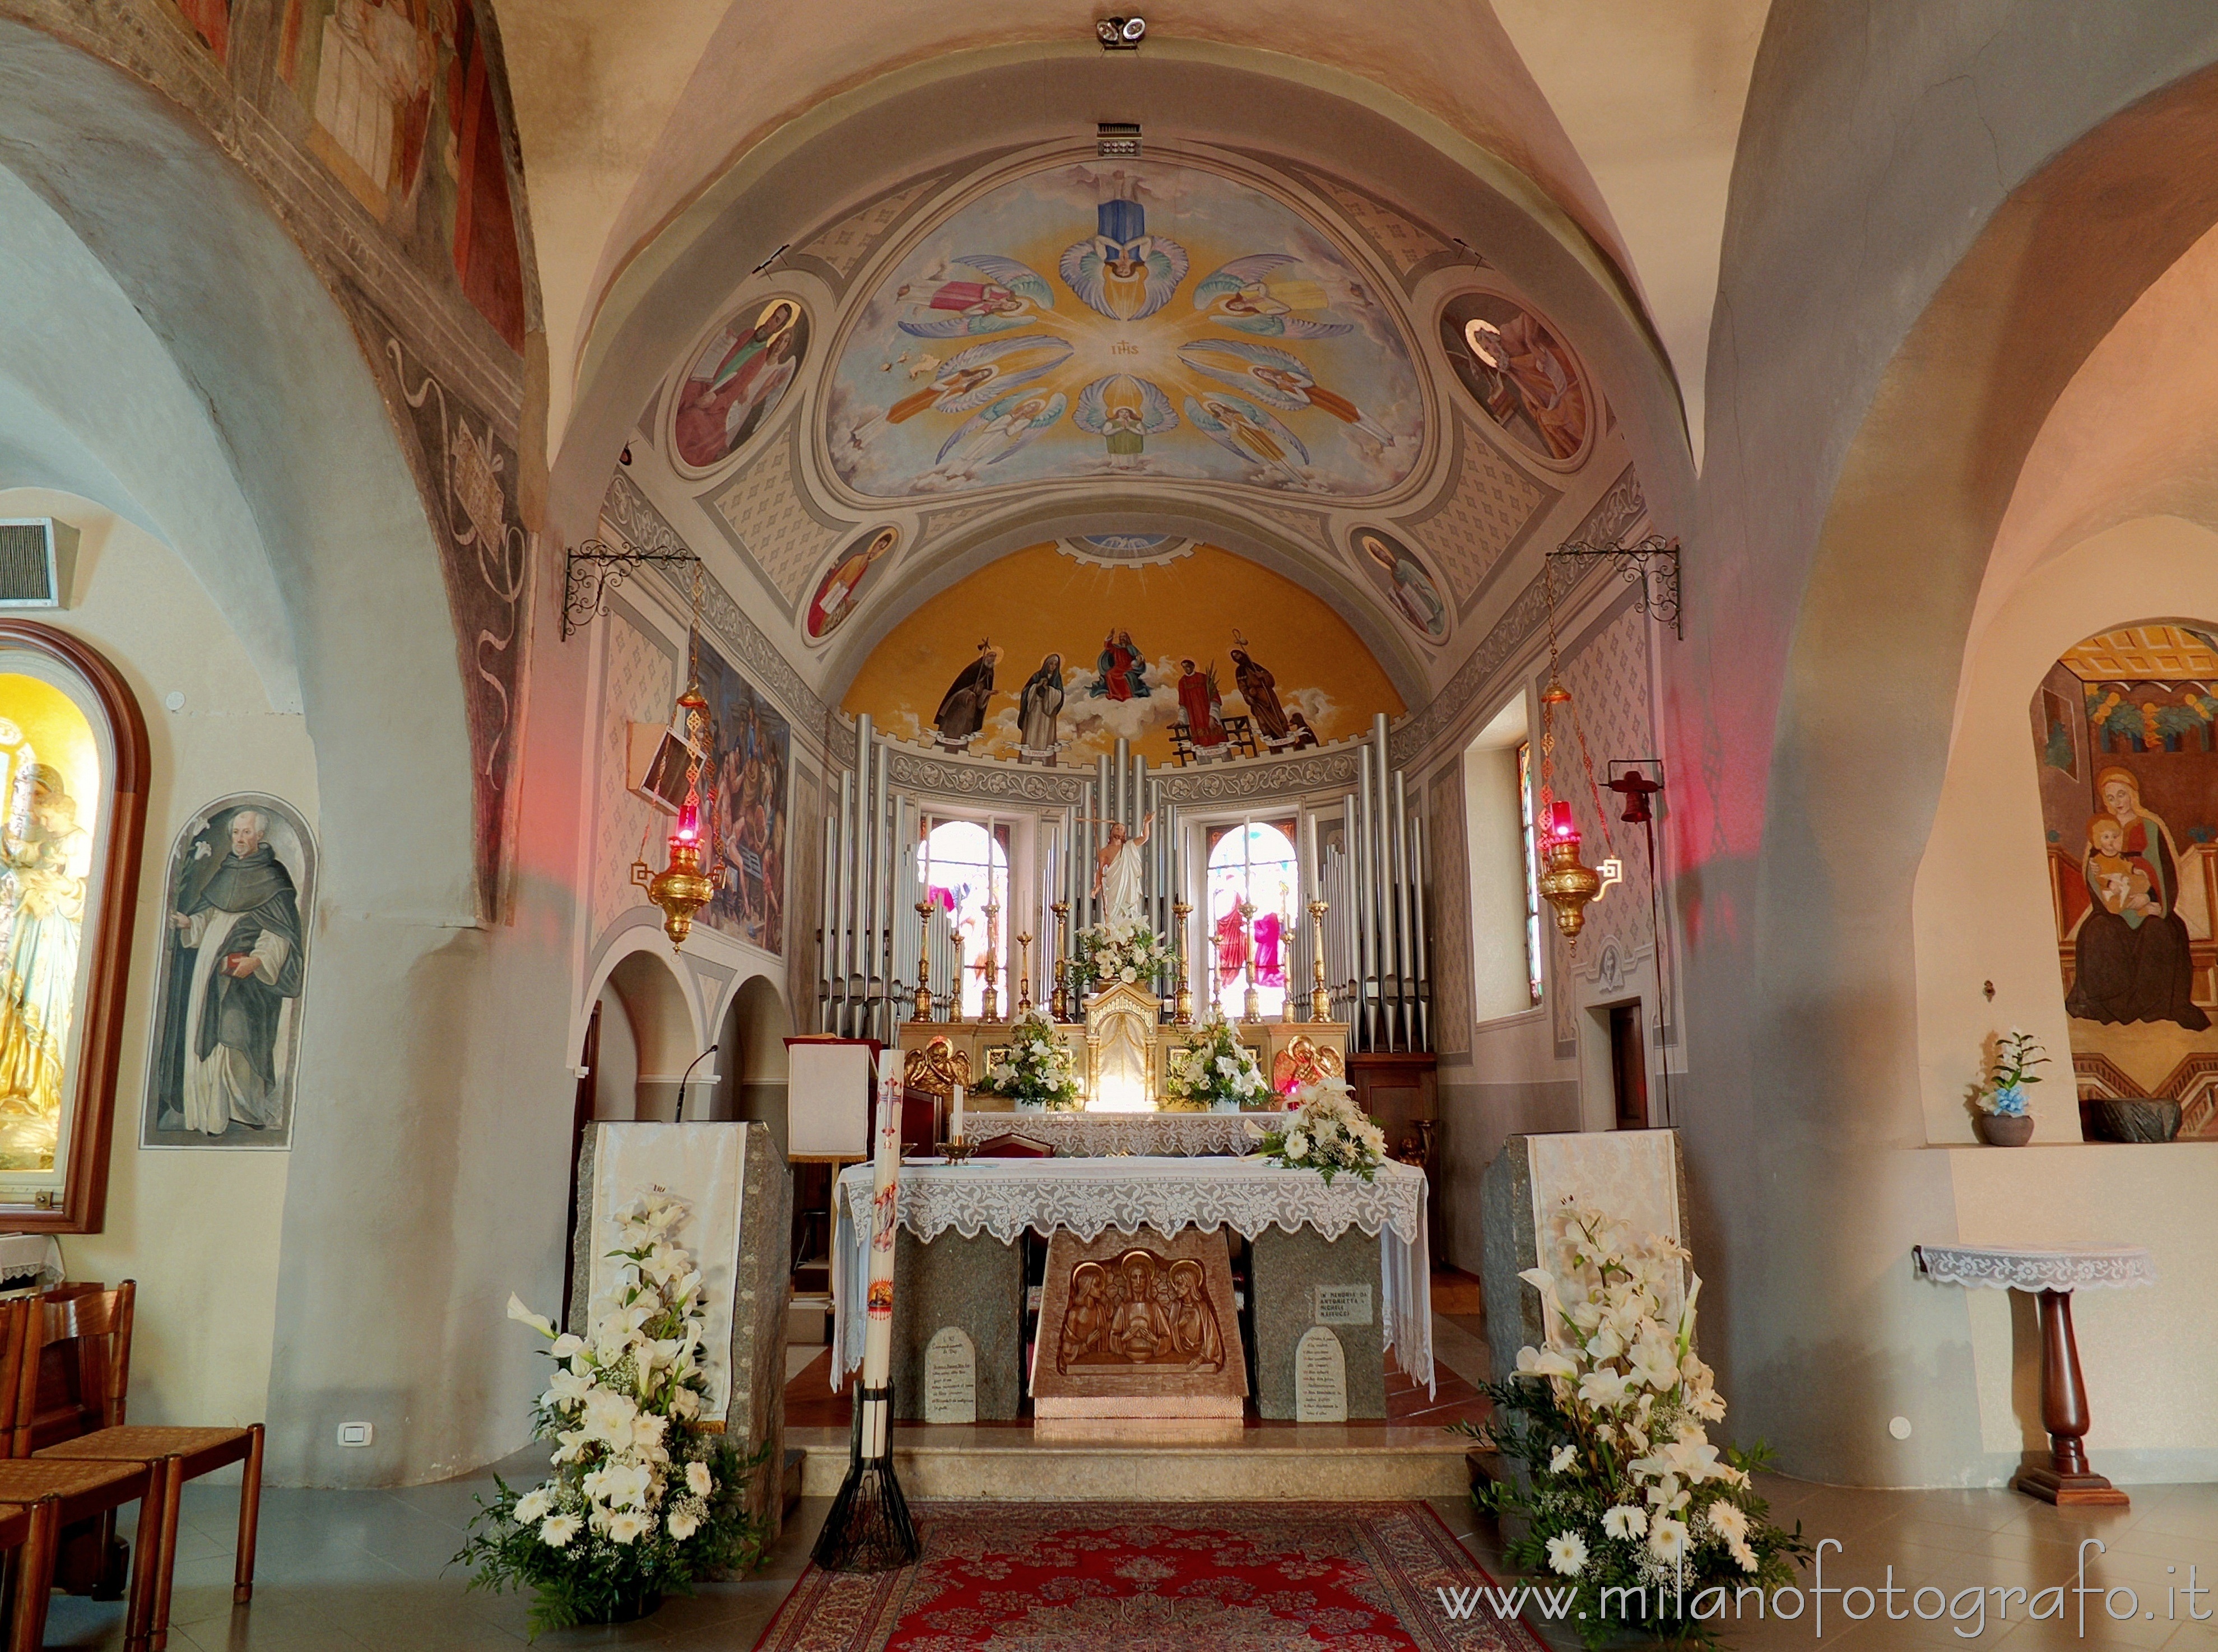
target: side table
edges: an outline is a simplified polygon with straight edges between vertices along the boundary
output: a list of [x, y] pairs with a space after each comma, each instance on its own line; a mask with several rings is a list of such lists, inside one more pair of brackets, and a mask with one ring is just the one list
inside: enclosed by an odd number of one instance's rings
[[2148, 1286], [2156, 1283], [2153, 1259], [2145, 1247], [2104, 1244], [2027, 1246], [1948, 1244], [1914, 1245], [1912, 1253], [1919, 1271], [1935, 1283], [2037, 1292], [2042, 1341], [2042, 1421], [2050, 1439], [2051, 1459], [2048, 1464], [2023, 1469], [2010, 1482], [2020, 1492], [2060, 1506], [2128, 1507], [2129, 1497], [2090, 1468], [2082, 1443], [2091, 1420], [2072, 1322], [2071, 1296], [2077, 1290]]

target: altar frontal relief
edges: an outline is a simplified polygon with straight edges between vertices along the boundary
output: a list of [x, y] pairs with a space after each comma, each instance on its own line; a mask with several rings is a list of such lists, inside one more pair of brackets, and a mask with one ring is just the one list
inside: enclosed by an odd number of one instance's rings
[[1155, 563], [1106, 563], [1048, 544], [1018, 551], [967, 577], [920, 606], [876, 646], [842, 702], [847, 713], [869, 712], [893, 736], [976, 755], [1083, 765], [1110, 752], [1121, 736], [1153, 764], [1169, 764], [1178, 746], [1258, 753], [1329, 742], [1367, 730], [1375, 712], [1399, 715], [1403, 704], [1377, 661], [1339, 614], [1302, 586], [1229, 551], [1206, 545], [1186, 547]]
[[80, 1053], [95, 837], [100, 829], [104, 778], [100, 746], [86, 713], [60, 688], [30, 676], [0, 673], [0, 795], [6, 811], [0, 829], [5, 869], [0, 871], [0, 1171], [50, 1174], [67, 1158], [63, 1134]]
[[2218, 1136], [2218, 626], [2173, 623], [2131, 626], [2085, 639], [2057, 662], [2036, 692], [2030, 709], [2075, 1072], [2081, 1097], [2157, 1097], [2181, 1103], [2184, 1135]]
[[198, 812], [178, 835], [170, 857], [162, 913], [149, 1086], [142, 1122], [142, 1144], [150, 1147], [282, 1148], [290, 1145], [315, 876], [315, 849], [306, 822], [288, 805], [265, 795], [241, 794], [224, 798]]

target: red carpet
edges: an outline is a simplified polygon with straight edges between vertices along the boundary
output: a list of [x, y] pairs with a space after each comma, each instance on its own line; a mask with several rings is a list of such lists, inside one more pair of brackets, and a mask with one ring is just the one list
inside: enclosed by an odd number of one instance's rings
[[758, 1644], [757, 1652], [1536, 1652], [1541, 1644], [1522, 1624], [1484, 1614], [1452, 1622], [1436, 1591], [1460, 1593], [1492, 1580], [1466, 1556], [1434, 1512], [1423, 1503], [1195, 1505], [1042, 1504], [946, 1501], [914, 1505], [925, 1551], [917, 1566], [877, 1576], [833, 1575], [808, 1568]]

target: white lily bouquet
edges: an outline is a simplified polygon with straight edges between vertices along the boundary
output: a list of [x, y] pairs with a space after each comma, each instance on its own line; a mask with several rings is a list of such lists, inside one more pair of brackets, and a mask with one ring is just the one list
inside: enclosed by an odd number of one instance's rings
[[1036, 1007], [1012, 1024], [1009, 1044], [989, 1052], [983, 1087], [1015, 1101], [1020, 1108], [1057, 1111], [1077, 1111], [1081, 1105], [1074, 1055], [1058, 1034], [1051, 1018]]
[[[1385, 1155], [1385, 1140], [1383, 1130], [1359, 1109], [1346, 1079], [1327, 1078], [1298, 1086], [1294, 1092], [1292, 1116], [1283, 1128], [1262, 1135], [1261, 1150], [1266, 1158], [1286, 1167], [1317, 1169], [1328, 1185], [1339, 1172], [1350, 1172], [1370, 1182]], [[1251, 1122], [1247, 1128], [1253, 1132], [1259, 1128]]]
[[1120, 983], [1152, 987], [1175, 962], [1174, 955], [1164, 938], [1143, 922], [1094, 924], [1079, 931], [1075, 938], [1078, 973], [1091, 983], [1090, 990], [1099, 990]]
[[456, 1562], [474, 1568], [470, 1588], [530, 1588], [530, 1634], [585, 1622], [621, 1622], [651, 1612], [666, 1593], [691, 1593], [696, 1578], [753, 1568], [760, 1560], [765, 1528], [743, 1506], [747, 1474], [757, 1464], [697, 1420], [707, 1384], [699, 1358], [705, 1315], [697, 1264], [671, 1236], [686, 1213], [683, 1202], [653, 1194], [623, 1213], [617, 1302], [592, 1322], [589, 1337], [562, 1333], [511, 1294], [508, 1313], [548, 1340], [555, 1371], [534, 1411], [535, 1438], [555, 1442], [554, 1477], [525, 1492], [496, 1479], [497, 1496], [480, 1502]]
[[1268, 1086], [1251, 1048], [1241, 1041], [1220, 1010], [1213, 1009], [1198, 1024], [1186, 1048], [1170, 1053], [1166, 1090], [1173, 1104], [1182, 1104], [1184, 1110], [1236, 1112], [1269, 1096]]
[[1790, 1582], [1811, 1546], [1767, 1521], [1768, 1504], [1752, 1491], [1750, 1470], [1764, 1464], [1766, 1451], [1719, 1450], [1708, 1441], [1704, 1424], [1722, 1420], [1726, 1407], [1692, 1344], [1701, 1281], [1683, 1270], [1688, 1253], [1661, 1236], [1637, 1241], [1624, 1222], [1571, 1203], [1554, 1216], [1571, 1260], [1563, 1277], [1537, 1267], [1520, 1276], [1553, 1302], [1561, 1316], [1561, 1337], [1546, 1348], [1521, 1348], [1514, 1377], [1486, 1387], [1496, 1409], [1486, 1425], [1456, 1426], [1522, 1464], [1527, 1488], [1501, 1480], [1474, 1494], [1481, 1507], [1527, 1523], [1505, 1552], [1514, 1565], [1565, 1579], [1576, 1596], [1573, 1618], [1589, 1648], [1629, 1630], [1707, 1645], [1743, 1587], [1770, 1593]]

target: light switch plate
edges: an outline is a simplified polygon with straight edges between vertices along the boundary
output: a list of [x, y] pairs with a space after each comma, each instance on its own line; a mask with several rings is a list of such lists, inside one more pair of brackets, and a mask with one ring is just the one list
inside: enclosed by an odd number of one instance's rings
[[374, 1425], [366, 1421], [341, 1422], [337, 1432], [337, 1441], [340, 1447], [360, 1448], [371, 1446], [374, 1440]]

